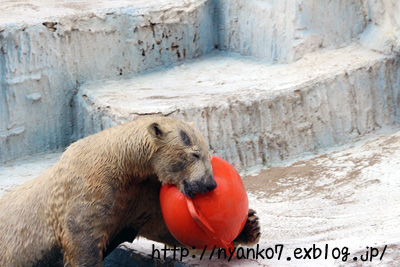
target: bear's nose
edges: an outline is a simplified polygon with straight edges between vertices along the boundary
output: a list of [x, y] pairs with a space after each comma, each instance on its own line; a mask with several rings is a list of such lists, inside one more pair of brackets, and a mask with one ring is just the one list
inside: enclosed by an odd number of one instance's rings
[[217, 186], [217, 185], [213, 177], [214, 176], [210, 176], [206, 184], [206, 187], [207, 191], [211, 191], [215, 189]]

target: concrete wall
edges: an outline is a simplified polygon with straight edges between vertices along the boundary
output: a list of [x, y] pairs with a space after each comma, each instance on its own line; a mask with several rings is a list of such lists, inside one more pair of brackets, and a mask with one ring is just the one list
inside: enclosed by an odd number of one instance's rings
[[[271, 66], [248, 60], [229, 60], [228, 67], [215, 68], [223, 58], [186, 63], [178, 78], [179, 68], [177, 67], [168, 74], [164, 71], [150, 73], [146, 76], [124, 81], [116, 80], [103, 85], [98, 82], [83, 85], [76, 96], [77, 110], [77, 134], [81, 137], [98, 132], [106, 128], [135, 119], [138, 115], [157, 114], [174, 117], [188, 121], [192, 121], [205, 137], [213, 153], [225, 159], [241, 170], [273, 165], [293, 159], [305, 153], [316, 153], [320, 150], [348, 143], [385, 127], [400, 123], [400, 59], [394, 56], [386, 56], [353, 45], [334, 51], [318, 52], [311, 54], [292, 64], [280, 66]], [[157, 86], [168, 82], [171, 89], [157, 90]], [[192, 95], [186, 95], [183, 86], [192, 88]], [[141, 92], [142, 88], [156, 91], [152, 94]], [[192, 77], [193, 83], [186, 81], [182, 77]], [[173, 76], [177, 76], [176, 81], [170, 81]], [[209, 80], [201, 79], [209, 75]]]
[[78, 8], [66, 16], [57, 15], [46, 20], [35, 19], [28, 23], [12, 23], [0, 25], [0, 162], [30, 154], [64, 147], [70, 143], [74, 124], [73, 111], [74, 107], [73, 98], [79, 84], [87, 81], [112, 78], [122, 75], [131, 74], [206, 54], [216, 48], [262, 59], [268, 62], [283, 63], [296, 61], [308, 53], [324, 48], [336, 48], [345, 46], [352, 42], [358, 42], [367, 48], [387, 54], [400, 53], [400, 38], [400, 3], [395, 0], [189, 0], [185, 1], [164, 1], [159, 6], [151, 1], [151, 8], [145, 8], [145, 0], [142, 8], [122, 7], [103, 11], [75, 13]]
[[47, 21], [30, 25], [20, 24], [2, 25], [0, 34], [0, 162], [30, 154], [64, 147], [69, 144], [74, 121], [72, 115], [73, 105], [72, 100], [78, 84], [90, 80], [105, 79], [133, 73], [199, 56], [214, 50], [216, 39], [213, 22], [214, 10], [212, 3], [205, 1], [191, 1], [183, 5], [171, 5], [162, 9], [144, 9], [124, 8], [111, 11], [60, 17], [56, 20]]
[[289, 0], [285, 1], [275, 0], [216, 0], [219, 25], [219, 37], [220, 49], [258, 58], [273, 62], [286, 63], [298, 60], [305, 54], [325, 47], [336, 48], [341, 47], [349, 44], [363, 31], [367, 23], [365, 19], [366, 14], [364, 9], [362, 0]]
[[368, 48], [385, 54], [400, 53], [400, 1], [394, 0], [369, 0], [364, 2], [364, 8], [367, 14], [366, 19], [369, 23], [365, 31], [360, 35], [360, 43]]

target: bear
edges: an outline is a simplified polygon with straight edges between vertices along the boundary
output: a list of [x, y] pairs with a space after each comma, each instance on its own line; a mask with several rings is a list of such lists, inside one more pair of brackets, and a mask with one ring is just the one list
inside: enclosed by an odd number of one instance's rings
[[[211, 155], [200, 132], [190, 124], [174, 118], [159, 116], [144, 116], [122, 125], [118, 125], [79, 140], [69, 146], [61, 156], [60, 160], [42, 174], [18, 187], [4, 196], [0, 200], [0, 266], [102, 266], [103, 258], [124, 241], [132, 242], [136, 237], [140, 236], [172, 246], [181, 244], [172, 236], [164, 222], [159, 201], [160, 188], [164, 184], [174, 184], [185, 195], [189, 197], [215, 189], [216, 185], [212, 172]], [[239, 244], [252, 244], [258, 242], [260, 235], [258, 219], [253, 210], [249, 210], [249, 217], [242, 232], [235, 241]]]

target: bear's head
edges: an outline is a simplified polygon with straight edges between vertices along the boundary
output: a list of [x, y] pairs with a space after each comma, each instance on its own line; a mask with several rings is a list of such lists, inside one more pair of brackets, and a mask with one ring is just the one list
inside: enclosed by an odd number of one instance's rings
[[203, 136], [191, 124], [178, 120], [170, 118], [162, 118], [151, 123], [148, 127], [148, 131], [154, 140], [157, 148], [153, 154], [150, 161], [152, 167], [162, 184], [173, 184], [177, 186], [182, 193], [191, 198], [196, 194], [210, 191], [216, 188], [217, 185], [214, 179], [213, 174], [212, 167], [210, 162], [212, 157], [205, 143]]

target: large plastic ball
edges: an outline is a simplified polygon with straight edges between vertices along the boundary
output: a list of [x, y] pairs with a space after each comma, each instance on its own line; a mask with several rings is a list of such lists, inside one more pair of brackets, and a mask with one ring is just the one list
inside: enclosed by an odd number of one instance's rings
[[207, 245], [207, 249], [211, 249], [215, 246], [227, 249], [233, 247], [233, 241], [239, 234], [242, 230], [246, 222], [248, 214], [248, 198], [241, 178], [237, 171], [228, 163], [222, 159], [217, 157], [213, 157], [211, 162], [214, 176], [217, 186], [216, 190], [201, 194], [197, 194], [191, 199], [182, 194], [175, 185], [164, 185], [161, 190], [160, 195], [160, 200], [163, 217], [170, 232], [178, 241], [187, 246], [202, 249]]

